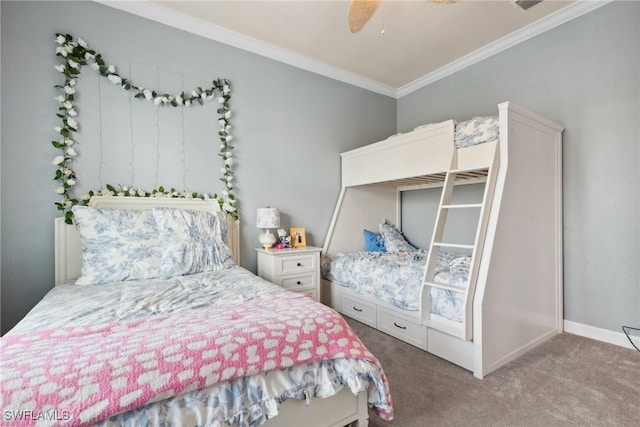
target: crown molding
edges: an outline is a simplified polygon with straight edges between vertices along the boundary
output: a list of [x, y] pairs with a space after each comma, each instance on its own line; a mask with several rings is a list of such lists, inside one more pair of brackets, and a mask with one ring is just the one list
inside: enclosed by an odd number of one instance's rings
[[419, 78], [399, 88], [396, 94], [396, 98], [400, 98], [450, 75], [512, 47], [574, 19], [609, 3], [614, 0], [576, 0], [575, 2], [545, 17], [499, 39], [438, 69]]
[[182, 13], [171, 10], [147, 0], [133, 1], [93, 0], [98, 3], [148, 19], [268, 58], [354, 86], [394, 98], [400, 98], [450, 75], [536, 36], [607, 4], [614, 0], [579, 0], [529, 25], [454, 61], [399, 88], [392, 87], [299, 54], [241, 34]]
[[156, 3], [152, 3], [146, 0], [138, 1], [128, 1], [94, 0], [95, 2], [151, 20], [231, 46], [311, 72], [377, 93], [396, 98], [396, 88], [365, 78], [361, 76], [296, 53], [244, 35], [225, 28], [173, 10], [168, 9]]

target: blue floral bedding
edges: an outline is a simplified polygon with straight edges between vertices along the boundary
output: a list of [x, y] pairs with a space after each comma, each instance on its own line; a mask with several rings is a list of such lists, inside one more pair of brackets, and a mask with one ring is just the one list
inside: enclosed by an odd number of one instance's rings
[[[416, 311], [421, 306], [420, 293], [428, 252], [422, 249], [411, 253], [366, 252], [362, 251], [347, 253], [339, 253], [323, 256], [321, 267], [322, 276], [335, 284], [349, 288], [358, 293], [370, 295], [377, 300], [388, 303], [405, 310]], [[451, 284], [466, 287], [471, 257], [464, 254], [440, 251], [433, 281], [438, 283]], [[463, 293], [447, 290], [432, 288], [431, 293], [432, 306], [431, 313], [458, 322], [462, 322]]]
[[[276, 370], [221, 383], [149, 404], [114, 416], [97, 424], [104, 426], [137, 425], [199, 425], [216, 426], [223, 425], [258, 426], [278, 414], [278, 405], [289, 399], [308, 399], [332, 396], [345, 387], [355, 394], [368, 389], [368, 403], [378, 402], [382, 404], [387, 398], [383, 384], [383, 373], [376, 365], [365, 360], [348, 358], [297, 365], [284, 370]], [[238, 310], [243, 302], [269, 297], [287, 291], [258, 277], [241, 267], [234, 266], [224, 270], [175, 277], [167, 280], [159, 279], [107, 283], [99, 285], [79, 286], [71, 283], [58, 286], [51, 290], [21, 322], [8, 332], [6, 336], [42, 329], [104, 324], [115, 321], [123, 321], [208, 306], [227, 307], [231, 310]]]

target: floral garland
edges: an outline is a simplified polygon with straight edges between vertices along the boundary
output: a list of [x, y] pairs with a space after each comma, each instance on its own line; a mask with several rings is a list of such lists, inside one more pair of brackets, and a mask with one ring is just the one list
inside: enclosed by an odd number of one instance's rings
[[[232, 115], [229, 107], [230, 95], [230, 82], [225, 79], [214, 80], [210, 88], [203, 89], [198, 87], [188, 93], [182, 92], [176, 95], [165, 94], [133, 84], [127, 79], [120, 76], [113, 65], [107, 65], [100, 54], [89, 48], [84, 40], [80, 38], [75, 42], [71, 35], [55, 34], [58, 45], [56, 55], [65, 61], [54, 68], [65, 76], [65, 85], [56, 85], [63, 93], [56, 98], [60, 105], [56, 116], [62, 120], [62, 126], [54, 127], [59, 136], [59, 140], [51, 141], [54, 147], [62, 150], [62, 155], [57, 155], [51, 164], [57, 166], [54, 180], [61, 184], [54, 191], [62, 196], [62, 200], [55, 203], [58, 210], [64, 211], [65, 223], [73, 224], [72, 206], [79, 204], [87, 205], [92, 195], [109, 196], [157, 197], [214, 199], [218, 201], [220, 208], [237, 221], [238, 217], [235, 198], [233, 194], [233, 162], [229, 119]], [[221, 180], [225, 187], [220, 196], [187, 192], [179, 192], [172, 188], [167, 190], [162, 186], [149, 192], [141, 189], [122, 185], [117, 189], [113, 185], [107, 184], [104, 189], [90, 191], [78, 199], [73, 197], [70, 193], [77, 180], [76, 174], [72, 168], [72, 163], [78, 152], [73, 148], [76, 142], [73, 138], [73, 132], [78, 131], [79, 127], [76, 117], [78, 113], [74, 103], [75, 88], [82, 66], [88, 64], [101, 75], [114, 84], [121, 86], [124, 90], [135, 92], [135, 98], [151, 101], [157, 106], [188, 107], [216, 99], [221, 105], [218, 111], [219, 136], [221, 143], [219, 153], [223, 163]]]

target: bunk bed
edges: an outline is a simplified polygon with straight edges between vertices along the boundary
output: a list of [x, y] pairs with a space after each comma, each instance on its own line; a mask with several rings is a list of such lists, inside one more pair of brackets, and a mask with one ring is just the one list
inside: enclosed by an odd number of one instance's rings
[[[505, 101], [498, 105], [498, 115], [489, 117], [478, 117], [459, 123], [452, 120], [423, 126], [370, 145], [342, 153], [342, 186], [323, 248], [321, 297], [323, 302], [342, 313], [469, 370], [479, 379], [561, 331], [563, 315], [561, 126]], [[402, 196], [403, 192], [427, 188], [441, 188], [435, 222], [423, 226], [430, 237], [429, 248], [417, 249], [402, 239]], [[473, 221], [474, 235], [462, 242], [451, 239], [452, 218], [460, 218], [459, 212]], [[465, 184], [477, 184], [482, 188], [477, 200], [460, 202], [455, 193]], [[393, 251], [364, 251], [363, 233], [382, 239], [373, 245], [392, 242]]]

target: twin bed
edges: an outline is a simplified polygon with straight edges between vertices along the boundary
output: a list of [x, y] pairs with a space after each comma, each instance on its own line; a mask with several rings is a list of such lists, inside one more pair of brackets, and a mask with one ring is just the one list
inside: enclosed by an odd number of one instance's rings
[[217, 201], [113, 197], [92, 199], [90, 207], [73, 208], [78, 229], [56, 219], [56, 285], [24, 319], [2, 338], [2, 404], [5, 423], [48, 425], [208, 425], [271, 426], [310, 425], [324, 426], [367, 425], [369, 406], [385, 418], [392, 418], [392, 406], [387, 381], [380, 365], [338, 313], [306, 296], [288, 292], [237, 266], [237, 224], [217, 210]]

